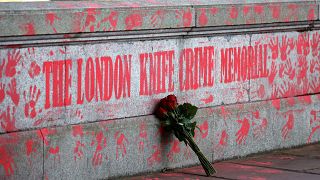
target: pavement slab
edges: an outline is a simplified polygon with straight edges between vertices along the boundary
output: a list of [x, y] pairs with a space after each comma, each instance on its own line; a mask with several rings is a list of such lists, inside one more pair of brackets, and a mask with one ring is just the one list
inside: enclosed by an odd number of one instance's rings
[[121, 179], [139, 180], [140, 179], [151, 179], [155, 180], [162, 179], [200, 179], [235, 179], [239, 180], [246, 179], [262, 180], [266, 179], [277, 180], [288, 179], [292, 180], [309, 179], [320, 179], [320, 159], [314, 157], [318, 157], [320, 153], [320, 145], [318, 144], [307, 145], [307, 146], [267, 153], [253, 156], [241, 159], [231, 160], [214, 163], [214, 167], [218, 172], [211, 177], [207, 177], [201, 166], [197, 166], [185, 168], [170, 170], [160, 173], [149, 174], [132, 177], [125, 177]]

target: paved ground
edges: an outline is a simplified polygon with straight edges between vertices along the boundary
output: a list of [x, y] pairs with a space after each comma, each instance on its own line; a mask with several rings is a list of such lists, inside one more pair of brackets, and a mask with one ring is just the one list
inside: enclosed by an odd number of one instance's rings
[[308, 179], [320, 180], [320, 144], [315, 144], [288, 150], [276, 151], [264, 154], [255, 155], [242, 159], [231, 160], [215, 163], [214, 166], [218, 172], [211, 177], [206, 177], [204, 172], [201, 166], [197, 166], [188, 168], [178, 169], [167, 171], [163, 173], [157, 173], [131, 177], [122, 178], [125, 179], [131, 180], [146, 179], [154, 180], [163, 179], [182, 179], [186, 180], [195, 179], [240, 179], [259, 180], [270, 179], [275, 180], [279, 179], [298, 180], [310, 180]]

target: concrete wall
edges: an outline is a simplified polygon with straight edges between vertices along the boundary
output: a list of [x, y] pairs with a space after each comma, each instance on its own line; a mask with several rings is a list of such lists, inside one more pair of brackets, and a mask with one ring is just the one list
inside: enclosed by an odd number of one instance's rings
[[223, 2], [218, 1], [196, 2], [123, 1], [119, 2], [56, 2], [34, 3], [5, 3], [0, 5], [0, 79], [0, 179], [94, 179], [114, 177], [192, 165], [199, 163], [192, 151], [172, 136], [166, 136], [152, 112], [159, 99], [174, 92], [180, 103], [189, 102], [201, 107], [196, 116], [201, 132], [197, 130], [195, 139], [204, 153], [212, 161], [316, 142], [320, 140], [320, 60], [319, 1], [252, 1], [246, 3], [237, 1]]

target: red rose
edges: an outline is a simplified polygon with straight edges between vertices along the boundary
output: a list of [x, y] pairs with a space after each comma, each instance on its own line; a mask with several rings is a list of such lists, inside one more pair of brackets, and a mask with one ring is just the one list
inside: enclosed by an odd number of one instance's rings
[[155, 112], [157, 117], [161, 119], [166, 117], [167, 115], [168, 110], [167, 112], [167, 110], [161, 107], [160, 107], [155, 111], [157, 112]]
[[167, 101], [167, 106], [168, 106], [170, 110], [172, 110], [176, 109], [178, 105], [177, 101], [177, 97], [174, 95], [169, 95], [166, 97]]

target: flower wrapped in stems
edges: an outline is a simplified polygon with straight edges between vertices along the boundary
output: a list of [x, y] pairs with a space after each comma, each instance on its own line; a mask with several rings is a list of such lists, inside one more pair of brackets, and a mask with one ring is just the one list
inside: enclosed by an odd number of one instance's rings
[[173, 132], [180, 142], [183, 141], [187, 145], [189, 145], [191, 149], [195, 152], [207, 176], [210, 176], [216, 172], [212, 165], [206, 158], [195, 143], [193, 138], [195, 134], [194, 132], [196, 127], [196, 122], [192, 120], [196, 114], [198, 109], [197, 107], [189, 103], [185, 103], [181, 105], [177, 104], [177, 99], [175, 95], [169, 95], [161, 100], [155, 112], [157, 117], [159, 118], [162, 126], [167, 131]]

